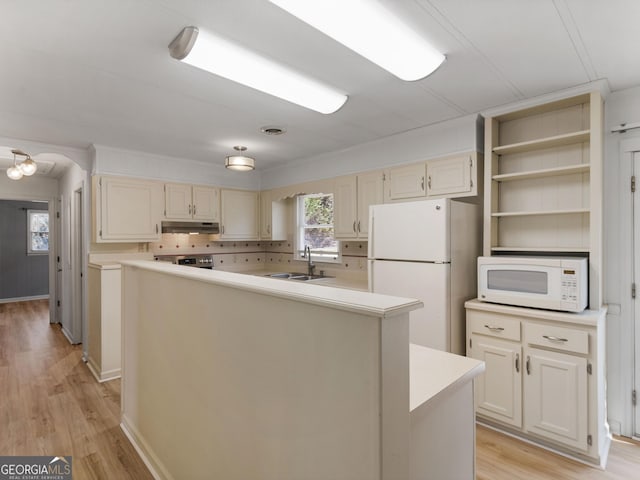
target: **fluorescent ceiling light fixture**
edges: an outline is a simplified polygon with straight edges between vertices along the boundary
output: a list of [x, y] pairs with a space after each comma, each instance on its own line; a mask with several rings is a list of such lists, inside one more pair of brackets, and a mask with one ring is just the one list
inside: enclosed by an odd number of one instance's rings
[[276, 5], [403, 80], [412, 81], [422, 79], [437, 69], [445, 59], [444, 55], [436, 50], [424, 39], [376, 0], [332, 0], [312, 1], [290, 0], [269, 0]]
[[189, 26], [184, 28], [169, 46], [170, 56], [198, 68], [318, 112], [328, 114], [335, 112], [347, 101], [347, 96], [310, 78], [304, 76], [284, 66], [278, 64], [249, 50], [211, 33], [199, 30], [196, 26]]

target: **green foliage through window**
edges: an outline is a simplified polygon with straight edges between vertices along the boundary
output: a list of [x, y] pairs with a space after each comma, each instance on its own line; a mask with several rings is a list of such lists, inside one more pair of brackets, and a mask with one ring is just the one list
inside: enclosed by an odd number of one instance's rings
[[305, 247], [310, 246], [314, 260], [335, 261], [339, 258], [339, 244], [334, 235], [333, 219], [334, 213], [333, 194], [314, 194], [298, 196], [298, 229], [297, 248], [299, 257], [303, 256]]

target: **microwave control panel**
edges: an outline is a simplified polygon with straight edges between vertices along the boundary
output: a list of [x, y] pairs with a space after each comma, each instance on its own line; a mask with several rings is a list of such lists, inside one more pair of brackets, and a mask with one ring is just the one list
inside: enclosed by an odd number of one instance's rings
[[572, 302], [577, 302], [579, 293], [578, 290], [578, 281], [576, 271], [571, 269], [567, 269], [563, 268], [561, 276], [561, 292], [563, 301]]

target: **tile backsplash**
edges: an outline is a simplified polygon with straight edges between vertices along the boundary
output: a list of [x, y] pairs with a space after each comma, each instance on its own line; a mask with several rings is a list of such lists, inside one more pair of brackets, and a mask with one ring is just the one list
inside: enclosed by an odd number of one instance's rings
[[[215, 269], [234, 271], [269, 270], [283, 270], [287, 271], [305, 269], [305, 261], [297, 261], [293, 259], [293, 241], [220, 241], [208, 235], [163, 234], [160, 242], [149, 242], [149, 250], [155, 255], [213, 254]], [[355, 241], [351, 242], [341, 241], [342, 262], [337, 264], [316, 262], [316, 271], [324, 270], [329, 275], [357, 274], [366, 275], [367, 265], [367, 242]]]

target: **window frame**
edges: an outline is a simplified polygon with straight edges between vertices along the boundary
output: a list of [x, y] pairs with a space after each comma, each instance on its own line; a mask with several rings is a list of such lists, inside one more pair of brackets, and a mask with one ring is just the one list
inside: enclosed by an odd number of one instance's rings
[[[319, 254], [317, 250], [311, 250], [311, 260], [316, 263], [327, 263], [336, 264], [342, 262], [342, 258], [340, 242], [335, 236], [335, 221], [331, 224], [324, 224], [308, 225], [304, 224], [305, 212], [304, 198], [331, 196], [335, 197], [334, 193], [313, 193], [311, 194], [301, 194], [296, 196], [295, 215], [294, 260], [303, 261], [308, 261], [304, 252], [305, 247], [304, 240], [304, 230], [307, 228], [334, 228], [334, 239], [336, 243], [336, 252], [329, 254], [324, 252]], [[335, 203], [334, 205], [334, 215], [335, 213]]]
[[[39, 233], [31, 230], [31, 223], [32, 215], [37, 214], [45, 214], [49, 217], [48, 220], [48, 225], [50, 221], [50, 216], [48, 210], [35, 209], [27, 209], [27, 255], [32, 256], [45, 255], [49, 255], [50, 251], [50, 242], [48, 242], [48, 246], [47, 250], [33, 250], [32, 245], [32, 233]], [[50, 226], [46, 233], [50, 236]]]

